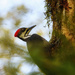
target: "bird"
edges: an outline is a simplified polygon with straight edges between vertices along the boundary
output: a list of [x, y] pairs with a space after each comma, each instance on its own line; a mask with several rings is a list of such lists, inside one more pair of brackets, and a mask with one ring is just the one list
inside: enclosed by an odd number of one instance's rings
[[[30, 31], [35, 27], [37, 26], [35, 25], [32, 26], [28, 28], [23, 27], [18, 29], [15, 33], [14, 36], [17, 37], [27, 43], [28, 50], [31, 57], [35, 63], [35, 64], [39, 65], [37, 66], [41, 68], [41, 66], [43, 71], [43, 68], [45, 72], [46, 70], [45, 69], [46, 65], [45, 67], [44, 64], [43, 62], [44, 62], [48, 59], [50, 58], [50, 53], [51, 53], [50, 49], [50, 45], [48, 41], [41, 36], [37, 34], [33, 34], [29, 35]], [[44, 69], [43, 67], [44, 66]]]

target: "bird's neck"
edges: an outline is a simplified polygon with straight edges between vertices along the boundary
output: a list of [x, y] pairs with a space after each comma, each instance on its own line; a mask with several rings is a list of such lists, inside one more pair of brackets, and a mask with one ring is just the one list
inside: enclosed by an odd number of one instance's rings
[[20, 39], [26, 42], [30, 41], [37, 40], [37, 39], [39, 35], [37, 34], [33, 34], [31, 35], [30, 35], [24, 38], [19, 37]]

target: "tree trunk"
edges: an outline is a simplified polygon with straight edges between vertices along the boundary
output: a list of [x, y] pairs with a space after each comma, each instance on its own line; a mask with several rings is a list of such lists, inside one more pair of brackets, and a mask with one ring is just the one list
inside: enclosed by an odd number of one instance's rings
[[51, 18], [53, 22], [53, 28], [52, 39], [50, 40], [50, 44], [55, 44], [57, 45], [53, 46], [52, 51], [52, 55], [51, 53], [52, 57], [50, 59], [44, 62], [45, 66], [42, 67], [46, 68], [47, 71], [43, 70], [41, 71], [45, 72], [46, 75], [75, 75], [75, 70], [74, 72], [75, 68], [75, 10], [74, 5], [75, 7], [75, 1], [73, 0], [46, 0], [46, 5], [47, 9], [46, 13], [46, 17], [48, 21], [48, 26], [49, 24], [49, 18], [51, 13]]

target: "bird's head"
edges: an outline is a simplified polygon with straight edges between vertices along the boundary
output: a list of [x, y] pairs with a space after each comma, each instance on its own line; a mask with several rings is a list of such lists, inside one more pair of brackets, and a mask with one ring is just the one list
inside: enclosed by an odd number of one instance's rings
[[23, 40], [28, 39], [26, 38], [30, 37], [29, 32], [37, 25], [33, 25], [35, 26], [32, 26], [28, 28], [24, 28], [24, 27], [19, 29], [15, 32], [14, 36], [19, 38]]

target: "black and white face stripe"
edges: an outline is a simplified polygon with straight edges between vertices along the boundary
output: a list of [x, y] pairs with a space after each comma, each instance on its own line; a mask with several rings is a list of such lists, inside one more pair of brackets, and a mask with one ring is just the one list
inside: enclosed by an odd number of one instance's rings
[[18, 37], [24, 39], [28, 38], [29, 37], [31, 36], [27, 34], [29, 34], [29, 32], [37, 25], [35, 25], [29, 28], [20, 28], [20, 32]]
[[20, 30], [19, 37], [25, 39], [26, 38], [28, 34], [26, 34], [26, 33], [28, 29], [29, 28], [21, 28]]

